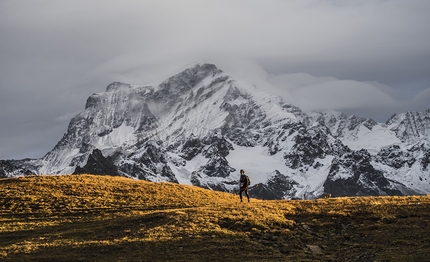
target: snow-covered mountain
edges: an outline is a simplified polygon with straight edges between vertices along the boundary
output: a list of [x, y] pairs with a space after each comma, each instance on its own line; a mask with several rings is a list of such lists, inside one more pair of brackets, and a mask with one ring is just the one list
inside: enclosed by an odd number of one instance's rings
[[234, 192], [237, 188], [240, 169], [244, 169], [251, 179], [254, 186], [250, 190], [253, 196], [267, 199], [316, 198], [326, 192], [335, 196], [358, 195], [398, 195], [430, 193], [430, 174], [428, 167], [430, 160], [429, 136], [430, 132], [430, 110], [423, 112], [410, 112], [394, 115], [385, 124], [333, 111], [306, 114], [297, 107], [261, 90], [256, 87], [232, 78], [212, 64], [199, 64], [167, 79], [158, 86], [137, 86], [116, 82], [110, 84], [104, 92], [91, 95], [86, 102], [85, 110], [72, 119], [64, 136], [53, 149], [40, 159], [28, 160], [0, 161], [0, 176], [13, 176], [31, 172], [41, 174], [90, 173], [117, 175], [153, 181], [166, 181], [195, 185], [211, 189]]

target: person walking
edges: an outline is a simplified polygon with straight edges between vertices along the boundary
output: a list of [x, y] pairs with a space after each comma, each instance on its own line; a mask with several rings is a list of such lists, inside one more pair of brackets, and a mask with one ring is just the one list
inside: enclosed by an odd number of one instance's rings
[[250, 180], [248, 176], [244, 174], [246, 173], [245, 172], [242, 168], [240, 171], [239, 189], [240, 202], [242, 202], [242, 193], [245, 192], [245, 194], [248, 200], [248, 202], [250, 202], [250, 198], [248, 192], [248, 187], [250, 184]]

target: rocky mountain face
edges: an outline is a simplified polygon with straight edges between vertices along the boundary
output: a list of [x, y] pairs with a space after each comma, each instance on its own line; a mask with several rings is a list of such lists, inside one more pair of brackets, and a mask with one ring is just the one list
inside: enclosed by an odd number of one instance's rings
[[14, 177], [15, 176], [30, 175], [34, 174], [34, 171], [32, 171], [23, 167], [22, 168], [23, 164], [29, 160], [0, 160], [0, 178]]
[[56, 146], [41, 159], [0, 161], [0, 177], [34, 174], [55, 174], [86, 173], [124, 176], [139, 179], [189, 184], [221, 191], [238, 192], [239, 169], [244, 169], [251, 178], [253, 185], [250, 189], [251, 196], [266, 199], [314, 199], [328, 192], [333, 196], [430, 194], [430, 148], [429, 144], [430, 120], [430, 110], [423, 112], [410, 112], [394, 115], [385, 123], [332, 111], [306, 114], [297, 107], [252, 86], [235, 80], [211, 64], [199, 64], [167, 79], [158, 86], [137, 86], [116, 82], [109, 84], [105, 92], [91, 95], [86, 102], [85, 110], [71, 120], [66, 133]]

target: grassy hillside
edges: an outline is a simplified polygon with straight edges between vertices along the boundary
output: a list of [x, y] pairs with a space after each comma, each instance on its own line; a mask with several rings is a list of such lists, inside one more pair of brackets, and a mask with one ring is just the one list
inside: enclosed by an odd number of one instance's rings
[[43, 176], [0, 180], [0, 260], [11, 261], [244, 261], [429, 261], [430, 253], [430, 196], [337, 198], [306, 201], [266, 201], [251, 199], [251, 203], [240, 203], [237, 195], [211, 191], [195, 187], [168, 183], [155, 183], [116, 177], [82, 175], [78, 176]]

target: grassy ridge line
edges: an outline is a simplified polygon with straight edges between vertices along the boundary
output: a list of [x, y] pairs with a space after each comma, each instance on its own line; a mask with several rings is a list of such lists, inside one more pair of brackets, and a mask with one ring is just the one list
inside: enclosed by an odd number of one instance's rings
[[1, 191], [0, 195], [2, 212], [25, 213], [33, 213], [42, 212], [46, 213], [61, 212], [73, 212], [83, 210], [96, 210], [141, 209], [156, 209], [177, 208], [196, 207], [237, 201], [237, 196], [227, 193], [206, 190], [198, 187], [168, 183], [158, 183], [134, 180], [121, 177], [82, 175], [66, 175], [64, 176], [48, 176], [26, 177], [0, 180]]
[[49, 176], [27, 177], [0, 180], [0, 258], [11, 261], [37, 260], [42, 261], [214, 261], [224, 260], [229, 261], [255, 260], [260, 261], [425, 261], [430, 255], [430, 196], [389, 197], [355, 197], [311, 200], [281, 201], [265, 201], [254, 199], [249, 203], [240, 203], [237, 195], [177, 184], [147, 182], [118, 177], [81, 175], [77, 176]]

